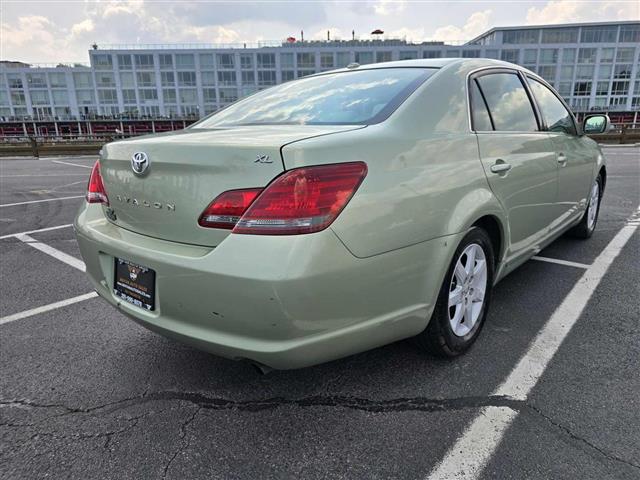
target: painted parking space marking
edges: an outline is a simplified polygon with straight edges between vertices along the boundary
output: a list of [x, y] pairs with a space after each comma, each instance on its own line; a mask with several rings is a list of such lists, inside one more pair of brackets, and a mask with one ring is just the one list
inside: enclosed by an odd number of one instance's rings
[[27, 235], [34, 234], [42, 232], [46, 232], [61, 229], [68, 228], [73, 226], [73, 224], [65, 224], [56, 226], [48, 227], [39, 229], [16, 233], [0, 236], [0, 240], [17, 237], [21, 235]]
[[91, 166], [79, 164], [68, 162], [57, 160], [51, 160], [52, 163], [67, 165], [91, 169], [93, 168], [92, 164]]
[[[506, 379], [492, 394], [519, 400], [525, 400], [542, 375], [570, 331], [580, 317], [590, 298], [614, 261], [639, 227], [632, 221], [625, 224], [581, 277], [536, 337], [524, 355]], [[460, 479], [476, 479], [498, 447], [506, 431], [517, 416], [517, 412], [507, 407], [485, 407], [467, 428], [428, 477], [429, 480]], [[633, 219], [640, 211], [640, 207], [634, 214]]]
[[49, 202], [61, 200], [75, 199], [84, 197], [84, 195], [77, 195], [75, 196], [61, 197], [29, 201], [13, 203], [5, 204], [1, 204], [0, 207], [8, 207], [24, 205], [31, 204]]
[[0, 325], [1, 325], [33, 316], [42, 313], [50, 311], [97, 297], [99, 295], [95, 292], [92, 292], [67, 299], [31, 309], [6, 316], [0, 318]]
[[26, 234], [19, 234], [14, 237], [19, 240], [42, 252], [55, 258], [83, 272], [85, 271], [85, 266], [84, 262], [68, 254], [54, 248], [44, 243], [38, 241], [32, 237]]
[[551, 263], [578, 268], [584, 269], [588, 269], [591, 265], [586, 264], [582, 263], [553, 258], [539, 256], [535, 256], [531, 259], [543, 262]]

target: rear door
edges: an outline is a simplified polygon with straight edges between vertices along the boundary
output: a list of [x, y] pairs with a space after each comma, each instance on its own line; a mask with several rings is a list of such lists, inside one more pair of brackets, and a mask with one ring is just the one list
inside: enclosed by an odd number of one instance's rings
[[542, 116], [547, 131], [555, 149], [558, 166], [558, 195], [556, 221], [552, 228], [561, 228], [569, 221], [580, 213], [586, 205], [587, 198], [594, 174], [595, 159], [593, 150], [579, 134], [573, 116], [565, 105], [549, 87], [534, 77], [527, 76], [527, 80]]
[[548, 135], [542, 130], [536, 111], [520, 74], [511, 69], [491, 69], [482, 71], [470, 78], [470, 88], [473, 126], [477, 136], [480, 155], [491, 189], [502, 204], [508, 216], [509, 244], [507, 255], [511, 258], [531, 252], [546, 235], [554, 218], [557, 198], [557, 169], [556, 152]]

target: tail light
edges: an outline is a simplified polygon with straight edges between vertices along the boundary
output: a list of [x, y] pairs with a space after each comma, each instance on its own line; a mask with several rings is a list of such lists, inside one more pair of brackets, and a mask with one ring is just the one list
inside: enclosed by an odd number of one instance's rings
[[337, 217], [349, 201], [367, 174], [367, 165], [363, 162], [353, 162], [300, 168], [289, 171], [274, 180], [251, 204], [233, 229], [233, 233], [243, 234], [286, 235], [304, 234], [321, 231], [329, 226]]
[[255, 189], [233, 190], [225, 192], [214, 199], [201, 215], [198, 221], [199, 225], [203, 227], [214, 228], [233, 229], [238, 221], [253, 201], [262, 190], [260, 187]]
[[86, 201], [89, 203], [103, 203], [109, 206], [109, 202], [101, 174], [99, 161], [96, 161], [91, 172], [86, 195]]

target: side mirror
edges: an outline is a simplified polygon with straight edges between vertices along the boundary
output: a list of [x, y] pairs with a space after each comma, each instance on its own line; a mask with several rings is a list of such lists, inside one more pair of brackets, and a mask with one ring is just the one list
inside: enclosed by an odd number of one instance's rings
[[609, 130], [610, 124], [610, 118], [606, 115], [599, 114], [597, 115], [593, 115], [586, 117], [583, 123], [583, 130], [584, 134], [598, 134], [605, 133]]

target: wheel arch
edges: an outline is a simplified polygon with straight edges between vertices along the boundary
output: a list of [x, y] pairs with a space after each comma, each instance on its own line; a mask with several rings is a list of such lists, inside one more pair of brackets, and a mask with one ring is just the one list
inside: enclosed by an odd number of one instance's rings
[[496, 269], [500, 263], [500, 260], [504, 251], [505, 237], [504, 227], [501, 221], [497, 216], [489, 214], [490, 215], [485, 215], [477, 219], [472, 225], [473, 226], [479, 227], [486, 231], [491, 241], [494, 252], [494, 259]]

